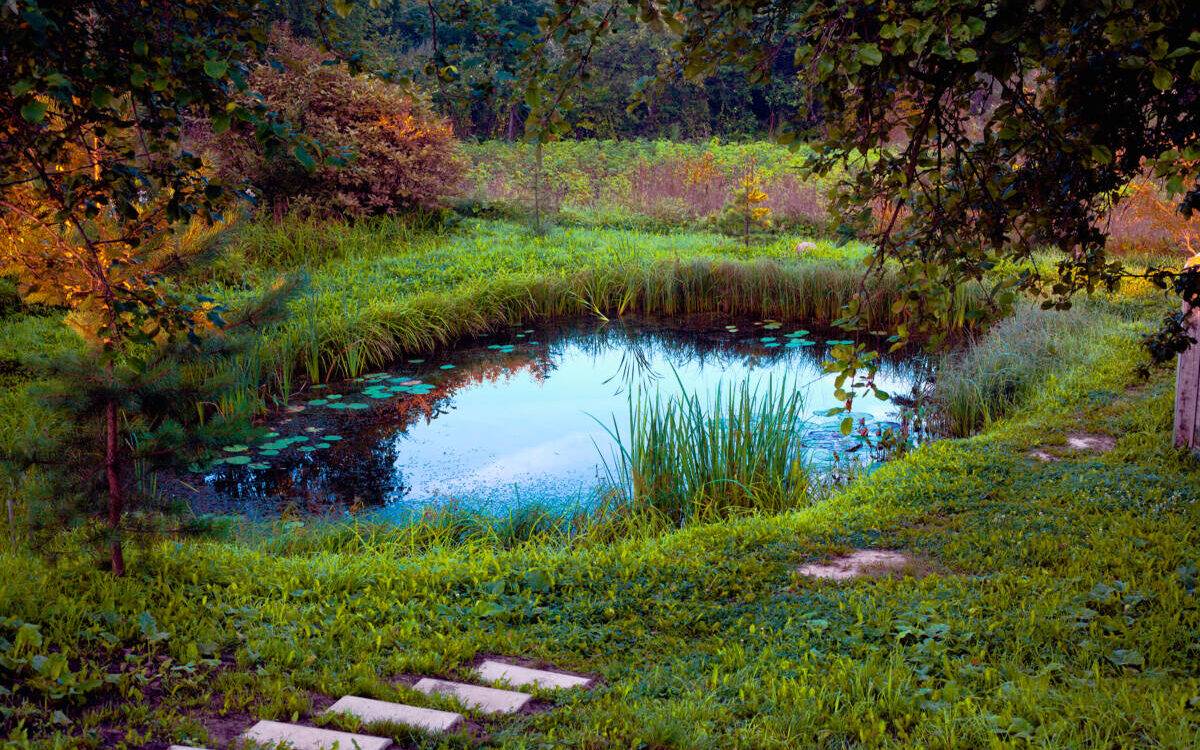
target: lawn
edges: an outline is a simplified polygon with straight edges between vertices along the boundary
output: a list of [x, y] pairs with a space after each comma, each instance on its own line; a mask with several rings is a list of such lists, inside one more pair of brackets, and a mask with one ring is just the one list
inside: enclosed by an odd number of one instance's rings
[[[1195, 589], [1200, 570], [1200, 463], [1169, 448], [1173, 374], [1164, 368], [1143, 372], [1139, 341], [1170, 304], [1139, 289], [1091, 301], [1066, 314], [1022, 310], [1024, 325], [998, 325], [948, 371], [962, 383], [978, 383], [986, 409], [960, 409], [969, 437], [930, 443], [796, 512], [738, 517], [670, 531], [654, 526], [597, 527], [572, 535], [457, 528], [450, 519], [402, 529], [284, 521], [257, 528], [210, 523], [204, 535], [174, 535], [134, 550], [124, 580], [98, 570], [79, 529], [36, 555], [15, 544], [0, 556], [0, 667], [8, 678], [0, 713], [11, 747], [149, 747], [226, 742], [256, 719], [305, 720], [344, 693], [432, 706], [452, 705], [410, 689], [414, 675], [459, 676], [482, 654], [525, 657], [600, 677], [592, 690], [540, 694], [539, 710], [497, 720], [474, 715], [467, 731], [449, 739], [395, 733], [402, 746], [722, 748], [857, 747], [1194, 747], [1200, 732], [1200, 608]], [[345, 355], [358, 342], [379, 361], [518, 317], [694, 309], [705, 298], [802, 321], [837, 308], [839, 289], [852, 289], [860, 248], [827, 245], [797, 258], [794, 236], [746, 248], [718, 235], [567, 227], [538, 238], [512, 223], [473, 220], [432, 234], [399, 225], [252, 227], [231, 238], [213, 275], [192, 281], [232, 299], [303, 257], [309, 259], [310, 291], [274, 342], [275, 361], [304, 364], [305, 342], [317, 341], [317, 378], [353, 370]], [[799, 565], [861, 547], [904, 550], [917, 558], [920, 575], [822, 583], [798, 575]], [[44, 335], [57, 319], [20, 314], [5, 321], [7, 357], [16, 357], [21, 333]], [[5, 381], [10, 424], [29, 417], [19, 373]], [[1115, 437], [1109, 452], [1071, 451], [1065, 442], [1075, 432]], [[1004, 361], [1004, 387], [971, 377]]]

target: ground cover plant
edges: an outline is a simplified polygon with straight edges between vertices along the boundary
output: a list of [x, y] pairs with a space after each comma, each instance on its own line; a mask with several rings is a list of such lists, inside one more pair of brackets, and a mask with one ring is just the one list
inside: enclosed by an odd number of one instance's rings
[[[258, 719], [381, 733], [403, 748], [1196, 747], [1200, 742], [1200, 458], [1172, 440], [1172, 408], [1190, 395], [1165, 362], [1197, 342], [1200, 277], [1194, 249], [1200, 68], [1196, 11], [1189, 3], [755, 2], [710, 3], [370, 2], [59, 3], [10, 0], [0, 8], [0, 245], [0, 727], [7, 748], [234, 747]], [[614, 419], [604, 503], [565, 514], [532, 504], [502, 515], [431, 504], [396, 517], [286, 509], [270, 520], [194, 513], [174, 488], [214, 468], [243, 483], [281, 454], [313, 462], [351, 442], [321, 417], [432, 403], [440, 382], [473, 376], [451, 350], [462, 341], [544, 323], [697, 314], [729, 323], [763, 351], [816, 345], [808, 327], [837, 325], [845, 338], [821, 337], [836, 407], [816, 413], [851, 441], [861, 398], [893, 399], [932, 426], [934, 440], [860, 429], [870, 456], [888, 460], [824, 472], [807, 459], [802, 423], [812, 411], [787, 379], [667, 396], [632, 390], [627, 423]], [[499, 656], [594, 677], [588, 689], [538, 690], [526, 710], [498, 718], [421, 688], [420, 677], [471, 680], [475, 665]], [[324, 713], [346, 694], [464, 712], [467, 722], [444, 736]], [[736, 132], [762, 122], [781, 142], [575, 141], [581, 133], [664, 133], [666, 113], [697, 113], [687, 132]], [[931, 346], [937, 376], [909, 395], [883, 393], [878, 347]], [[458, 135], [524, 135], [526, 143], [457, 143]], [[844, 558], [875, 563], [850, 576]], [[496, 358], [518, 349], [494, 336]], [[703, 105], [674, 99], [703, 89]]]
[[[479, 720], [480, 736], [450, 740], [402, 736], [408, 747], [480, 742], [486, 746], [780, 747], [837, 744], [875, 746], [1191, 746], [1197, 733], [1195, 659], [1198, 471], [1195, 461], [1167, 448], [1172, 383], [1168, 372], [1138, 373], [1138, 339], [1159, 306], [1155, 296], [1096, 303], [1088, 320], [1085, 353], [1040, 377], [1037, 389], [976, 438], [929, 444], [807, 510], [690, 527], [671, 534], [631, 527], [615, 540], [598, 530], [568, 538], [549, 532], [506, 546], [484, 532], [464, 535], [431, 522], [424, 528], [278, 526], [272, 533], [227, 540], [165, 542], [137, 552], [126, 579], [112, 579], [63, 539], [63, 557], [53, 566], [20, 550], [5, 551], [3, 584], [5, 665], [17, 690], [5, 703], [6, 723], [16, 746], [115, 745], [158, 747], [170, 741], [221, 742], [258, 717], [301, 718], [343, 692], [445, 706], [407, 687], [405, 674], [455, 675], [482, 653], [520, 653], [602, 678], [593, 691], [546, 697], [548, 710], [504, 720]], [[862, 546], [904, 549], [924, 559], [928, 575], [833, 584], [799, 578], [794, 571], [803, 562]], [[1116, 446], [1106, 454], [1065, 451], [1059, 461], [1043, 463], [1028, 453], [1078, 430], [1114, 435]]]

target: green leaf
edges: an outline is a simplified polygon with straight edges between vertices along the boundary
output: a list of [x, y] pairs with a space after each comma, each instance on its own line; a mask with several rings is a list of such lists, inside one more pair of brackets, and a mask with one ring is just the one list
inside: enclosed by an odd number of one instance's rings
[[303, 145], [297, 144], [292, 151], [293, 155], [300, 164], [306, 169], [312, 171], [316, 165], [315, 161]]
[[219, 79], [224, 77], [228, 69], [228, 63], [220, 60], [211, 59], [204, 61], [204, 71], [210, 78]]
[[1156, 88], [1161, 91], [1167, 91], [1173, 86], [1174, 78], [1168, 69], [1160, 68], [1155, 71], [1153, 78], [1153, 83]]
[[842, 420], [839, 428], [842, 435], [849, 436], [853, 428], [853, 418], [848, 416]]
[[33, 100], [24, 105], [20, 110], [22, 118], [28, 122], [36, 124], [40, 123], [44, 120], [47, 109], [47, 105], [43, 102], [37, 100]]
[[877, 45], [873, 43], [862, 45], [858, 48], [858, 59], [863, 63], [867, 65], [874, 66], [880, 65], [884, 57]]
[[978, 60], [978, 54], [974, 49], [970, 48], [959, 49], [957, 54], [957, 58], [960, 62], [969, 63]]
[[112, 94], [106, 87], [98, 86], [91, 92], [91, 99], [94, 105], [101, 108], [110, 106], [112, 99]]

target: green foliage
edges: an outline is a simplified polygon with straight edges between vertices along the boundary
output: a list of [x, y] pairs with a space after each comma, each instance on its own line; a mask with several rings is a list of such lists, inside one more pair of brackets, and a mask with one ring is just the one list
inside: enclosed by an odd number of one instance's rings
[[[729, 143], [715, 139], [697, 143], [657, 141], [556, 141], [543, 144], [542, 172], [547, 202], [560, 223], [654, 229], [682, 226], [697, 228], [719, 226], [740, 235], [744, 225], [724, 227], [719, 217], [752, 163], [755, 176], [768, 197], [762, 204], [770, 209], [774, 226], [780, 230], [825, 232], [829, 222], [824, 195], [831, 182], [803, 178], [799, 173], [807, 153], [767, 142]], [[481, 205], [529, 210], [533, 201], [531, 177], [534, 145], [491, 142], [463, 145], [471, 164], [467, 177], [468, 198]]]
[[620, 446], [607, 470], [615, 494], [610, 501], [618, 512], [627, 509], [636, 512], [661, 514], [677, 526], [750, 512], [779, 512], [801, 506], [812, 499], [802, 443], [803, 403], [798, 391], [783, 382], [766, 384], [760, 392], [745, 383], [719, 388], [708, 404], [695, 394], [685, 394], [668, 399], [638, 391], [630, 394], [630, 420], [625, 435], [615, 423], [609, 431]]
[[[912, 293], [904, 308], [912, 322], [898, 331], [902, 338], [917, 332], [938, 334], [947, 303], [959, 287], [986, 280], [990, 302], [1005, 311], [1020, 290], [1046, 294], [1045, 306], [1063, 309], [1077, 292], [1109, 288], [1130, 272], [1105, 254], [1105, 217], [1122, 188], [1148, 168], [1175, 195], [1186, 213], [1200, 206], [1200, 108], [1200, 10], [1189, 2], [1081, 4], [1067, 1], [980, 4], [971, 0], [894, 4], [863, 1], [801, 3], [729, 4], [638, 3], [645, 20], [677, 32], [677, 60], [691, 76], [702, 77], [723, 63], [768, 74], [779, 44], [792, 43], [810, 108], [825, 114], [811, 166], [816, 175], [844, 169], [835, 211], [871, 229], [877, 271], [895, 261]], [[1042, 247], [1058, 248], [1061, 259], [1049, 273], [1032, 261]], [[555, 22], [589, 32], [586, 14], [575, 24], [572, 9], [563, 8]], [[1184, 272], [1183, 296], [1190, 301], [1200, 288], [1200, 273]], [[1160, 286], [1169, 287], [1177, 269], [1150, 275]], [[1012, 266], [999, 276], [994, 271], [1006, 263]], [[852, 306], [846, 323], [856, 322]]]
[[[721, 521], [663, 534], [658, 526], [626, 527], [621, 539], [546, 531], [509, 543], [443, 516], [412, 528], [282, 523], [265, 538], [250, 533], [222, 541], [165, 542], [140, 551], [130, 577], [116, 580], [93, 569], [66, 538], [56, 566], [17, 551], [0, 554], [0, 671], [16, 692], [2, 699], [4, 730], [32, 747], [183, 742], [213, 746], [216, 726], [235, 733], [259, 718], [310, 720], [320, 706], [315, 697], [351, 693], [433, 707], [452, 707], [392, 679], [418, 673], [460, 678], [482, 654], [525, 655], [603, 678], [588, 692], [543, 696], [552, 710], [500, 720], [472, 717], [488, 732], [482, 746], [579, 745], [781, 748], [836, 743], [877, 747], [1096, 746], [1189, 747], [1200, 729], [1191, 701], [1200, 689], [1191, 645], [1200, 617], [1196, 595], [1200, 477], [1196, 461], [1169, 449], [1170, 375], [1157, 370], [1147, 382], [1137, 374], [1138, 339], [1147, 322], [1119, 301], [1100, 303], [1075, 331], [1094, 356], [1058, 365], [1035, 384], [1037, 394], [977, 438], [926, 445], [822, 501], [794, 512]], [[824, 584], [796, 576], [795, 567], [852, 547], [904, 549], [919, 556], [925, 576]], [[1060, 463], [1037, 464], [1025, 452], [1079, 428], [1119, 436], [1111, 454], [1066, 454]], [[38, 676], [33, 659], [56, 654], [65, 669], [39, 661], [54, 679]]]

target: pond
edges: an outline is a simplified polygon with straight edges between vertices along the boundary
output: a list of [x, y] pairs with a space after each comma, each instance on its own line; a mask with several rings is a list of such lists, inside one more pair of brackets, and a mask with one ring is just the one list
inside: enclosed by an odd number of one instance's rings
[[[581, 322], [545, 327], [520, 327], [448, 352], [407, 360], [391, 369], [343, 383], [317, 386], [266, 421], [269, 436], [250, 446], [228, 446], [223, 458], [196, 470], [202, 478], [193, 506], [197, 511], [238, 513], [265, 518], [284, 512], [319, 513], [354, 511], [398, 519], [431, 505], [451, 504], [497, 515], [531, 504], [568, 511], [593, 502], [608, 478], [605, 465], [616, 447], [612, 429], [627, 429], [631, 397], [684, 392], [705, 396], [747, 381], [764, 386], [784, 380], [804, 393], [806, 420], [803, 428], [807, 459], [819, 470], [857, 460], [859, 441], [839, 432], [841, 417], [823, 416], [834, 405], [832, 377], [821, 368], [831, 342], [823, 333], [773, 321], [686, 320], [640, 320], [636, 322]], [[876, 383], [892, 395], [911, 394], [925, 371], [919, 358], [901, 356], [884, 359]], [[890, 401], [862, 398], [855, 402], [855, 425], [873, 431], [898, 423], [903, 398]]]

